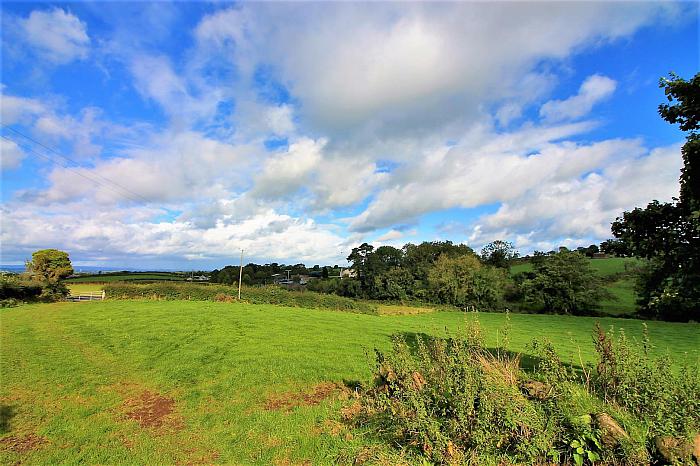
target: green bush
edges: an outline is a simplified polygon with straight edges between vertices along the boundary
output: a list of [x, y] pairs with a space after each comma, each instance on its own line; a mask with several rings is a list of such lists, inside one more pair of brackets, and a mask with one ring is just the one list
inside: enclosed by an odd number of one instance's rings
[[[228, 301], [225, 297], [237, 298], [238, 288], [225, 285], [213, 285], [182, 283], [168, 283], [162, 282], [149, 284], [115, 283], [108, 284], [103, 287], [108, 299], [144, 299], [179, 300]], [[376, 312], [376, 305], [338, 296], [322, 294], [305, 291], [289, 291], [276, 286], [265, 286], [263, 287], [243, 287], [241, 295], [242, 301], [254, 304], [271, 304], [285, 306], [335, 310], [371, 314]]]
[[593, 380], [594, 388], [604, 400], [618, 404], [647, 423], [652, 435], [686, 436], [700, 431], [700, 361], [685, 360], [680, 371], [673, 369], [668, 356], [657, 359], [649, 357], [650, 343], [645, 323], [644, 326], [644, 339], [641, 345], [630, 342], [620, 328], [615, 339], [613, 329], [608, 334], [597, 324], [594, 339], [599, 362]]
[[392, 445], [401, 447], [403, 455], [442, 464], [647, 464], [659, 453], [654, 445], [660, 435], [685, 440], [700, 428], [700, 371], [695, 360], [678, 373], [665, 359], [653, 360], [648, 355], [648, 338], [638, 349], [621, 334], [616, 341], [597, 328], [594, 334], [599, 360], [597, 366], [587, 366], [578, 371], [568, 368], [560, 359], [550, 342], [535, 341], [531, 344], [533, 365], [526, 371], [521, 368], [520, 355], [509, 353], [502, 348], [487, 349], [483, 343], [478, 322], [474, 320], [460, 338], [441, 339], [410, 335], [396, 336], [390, 353], [376, 352], [375, 384], [361, 396], [361, 408], [353, 420]]
[[25, 301], [37, 301], [42, 293], [42, 286], [40, 283], [32, 282], [24, 282], [15, 277], [2, 277], [0, 280], [0, 300], [12, 300], [20, 302]]

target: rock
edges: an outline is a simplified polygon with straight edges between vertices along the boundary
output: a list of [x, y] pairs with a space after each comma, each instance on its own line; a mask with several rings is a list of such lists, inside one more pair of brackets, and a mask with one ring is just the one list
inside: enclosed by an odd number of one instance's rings
[[630, 438], [629, 436], [619, 424], [610, 416], [606, 413], [597, 413], [594, 417], [597, 426], [601, 431], [601, 442], [607, 447], [612, 447], [616, 446], [624, 439]]
[[680, 439], [669, 436], [658, 436], [654, 438], [654, 444], [658, 452], [665, 462], [669, 464], [676, 464], [690, 458], [694, 453], [694, 446], [692, 442], [686, 439]]
[[522, 391], [530, 398], [540, 400], [545, 400], [549, 398], [551, 394], [551, 387], [541, 382], [537, 381], [525, 381], [521, 386]]

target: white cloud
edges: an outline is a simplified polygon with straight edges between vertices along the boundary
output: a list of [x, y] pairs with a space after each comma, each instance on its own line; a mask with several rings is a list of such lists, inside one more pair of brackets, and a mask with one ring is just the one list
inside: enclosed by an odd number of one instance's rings
[[262, 172], [255, 179], [255, 186], [251, 193], [256, 197], [273, 198], [292, 194], [310, 182], [310, 177], [322, 158], [322, 151], [327, 141], [304, 138], [289, 145], [287, 152], [272, 157], [266, 162]]
[[[217, 12], [205, 18], [197, 27], [197, 36], [209, 46], [230, 47], [230, 60], [249, 71], [255, 63], [273, 63], [279, 80], [289, 86], [302, 103], [300, 111], [307, 124], [337, 137], [354, 135], [359, 128], [373, 135], [424, 134], [442, 129], [451, 122], [475, 119], [482, 104], [521, 95], [525, 100], [531, 88], [522, 84], [522, 76], [527, 75], [543, 60], [562, 60], [581, 47], [629, 36], [640, 27], [653, 21], [663, 21], [664, 14], [678, 10], [679, 5], [652, 3], [603, 2], [539, 4], [516, 3], [373, 4], [371, 8], [352, 4], [246, 4]], [[518, 114], [514, 107], [503, 111], [505, 121]]]
[[[147, 147], [123, 150], [122, 156], [99, 161], [94, 168], [80, 168], [69, 170], [57, 167], [49, 174], [50, 188], [37, 194], [37, 201], [48, 202], [63, 202], [87, 197], [101, 204], [112, 204], [127, 200], [138, 202], [184, 202], [192, 200], [214, 199], [229, 195], [229, 189], [241, 187], [252, 151], [250, 147], [229, 145], [194, 132], [171, 133], [157, 134]], [[103, 181], [104, 176], [110, 181]]]
[[543, 183], [568, 179], [594, 169], [611, 156], [629, 151], [639, 151], [637, 141], [610, 141], [593, 144], [588, 146], [556, 141], [570, 135], [586, 130], [590, 125], [584, 122], [576, 125], [565, 125], [554, 127], [527, 127], [515, 132], [495, 134], [488, 128], [475, 129], [456, 146], [436, 151], [409, 169], [397, 171], [387, 183], [389, 187], [380, 192], [363, 212], [351, 221], [350, 228], [357, 231], [368, 231], [397, 224], [409, 222], [428, 212], [456, 207], [468, 208], [517, 198], [533, 187]]
[[7, 250], [28, 253], [47, 244], [65, 250], [74, 255], [78, 254], [87, 260], [109, 257], [114, 261], [131, 257], [167, 257], [230, 260], [243, 247], [246, 257], [267, 260], [337, 261], [347, 245], [334, 226], [318, 224], [312, 220], [295, 218], [269, 209], [242, 221], [219, 221], [209, 228], [198, 228], [190, 222], [160, 222], [130, 219], [126, 215], [130, 210], [113, 211], [96, 209], [88, 204], [70, 204], [60, 208], [56, 207], [49, 211], [40, 212], [36, 209], [12, 209], [1, 205], [4, 224], [1, 235], [3, 247]]
[[78, 59], [83, 59], [87, 57], [89, 51], [90, 41], [87, 32], [86, 24], [73, 14], [60, 8], [54, 8], [47, 11], [35, 10], [31, 12], [28, 18], [20, 20], [20, 26], [23, 32], [26, 43], [35, 48], [40, 56], [49, 61], [58, 64], [65, 64]]
[[587, 115], [591, 110], [595, 104], [611, 96], [615, 90], [617, 85], [616, 81], [604, 76], [598, 75], [591, 75], [581, 85], [577, 95], [568, 98], [564, 100], [552, 100], [545, 103], [540, 109], [540, 116], [549, 121], [556, 121], [576, 119]]
[[19, 168], [25, 156], [24, 152], [21, 149], [15, 142], [2, 138], [4, 139], [0, 139], [0, 170], [5, 171]]
[[598, 241], [610, 237], [610, 223], [625, 210], [644, 205], [655, 199], [665, 203], [678, 194], [678, 179], [681, 165], [680, 146], [675, 145], [641, 153], [637, 150], [624, 151], [605, 161], [598, 173], [591, 173], [585, 176], [535, 186], [524, 195], [502, 204], [496, 213], [482, 217], [474, 228], [469, 241], [480, 245], [496, 237], [516, 238], [516, 246], [525, 249], [548, 249], [559, 244], [565, 245], [563, 240], [569, 237], [571, 244], [580, 245], [588, 241]]

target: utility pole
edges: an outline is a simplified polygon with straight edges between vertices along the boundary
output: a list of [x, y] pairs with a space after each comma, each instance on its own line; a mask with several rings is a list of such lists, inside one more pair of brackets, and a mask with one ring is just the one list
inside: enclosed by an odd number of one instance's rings
[[238, 291], [238, 298], [240, 301], [241, 297], [241, 288], [242, 278], [243, 258], [243, 249], [241, 249], [240, 262], [239, 278]]

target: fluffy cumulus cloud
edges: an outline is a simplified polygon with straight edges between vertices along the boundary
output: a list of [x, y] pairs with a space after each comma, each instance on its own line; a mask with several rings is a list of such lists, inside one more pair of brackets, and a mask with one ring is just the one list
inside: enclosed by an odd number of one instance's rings
[[57, 64], [65, 64], [78, 59], [85, 59], [89, 53], [90, 39], [87, 33], [86, 24], [70, 12], [60, 8], [55, 8], [48, 10], [33, 10], [28, 17], [19, 21], [23, 37], [27, 44], [34, 49], [41, 58]]
[[[656, 2], [518, 3], [328, 3], [290, 4], [262, 2], [208, 9], [197, 20], [178, 21], [178, 7], [157, 3], [149, 17], [131, 21], [99, 16], [108, 27], [100, 29], [65, 8], [39, 9], [14, 17], [13, 36], [38, 57], [58, 65], [94, 57], [107, 84], [118, 81], [113, 98], [80, 100], [80, 94], [18, 93], [17, 87], [2, 87], [2, 122], [70, 156], [70, 162], [45, 152], [59, 164], [42, 163], [34, 173], [41, 181], [4, 194], [2, 240], [4, 254], [21, 261], [33, 249], [50, 246], [76, 252], [86, 260], [124, 261], [131, 257], [183, 259], [222, 264], [242, 247], [252, 260], [336, 262], [360, 241], [397, 245], [408, 240], [434, 239], [421, 222], [426, 216], [450, 210], [470, 211], [489, 206], [465, 222], [440, 217], [453, 238], [477, 245], [498, 238], [509, 239], [525, 250], [608, 237], [610, 222], [620, 211], [656, 198], [666, 200], [676, 194], [680, 159], [678, 146], [653, 148], [637, 137], [596, 138], [589, 135], [602, 124], [595, 119], [596, 106], [615, 99], [618, 77], [594, 70], [576, 78], [580, 87], [567, 97], [556, 93], [575, 53], [632, 37], [641, 27], [675, 18], [684, 5]], [[2, 144], [2, 170], [22, 171], [26, 140], [8, 133]], [[165, 42], [175, 28], [183, 28], [178, 50]], [[123, 95], [130, 99], [128, 108], [117, 105]]]
[[552, 183], [546, 183], [535, 187], [522, 196], [502, 204], [496, 213], [482, 217], [472, 231], [469, 239], [476, 244], [482, 244], [495, 237], [515, 238], [516, 247], [531, 249], [549, 249], [559, 243], [564, 244], [567, 239], [584, 239], [592, 241], [610, 236], [610, 224], [623, 210], [644, 205], [654, 199], [669, 200], [678, 194], [678, 178], [682, 164], [679, 144], [649, 151], [638, 145], [638, 142], [629, 141], [627, 150], [621, 145], [622, 152], [609, 158], [599, 170], [574, 179], [565, 179]]
[[220, 44], [235, 43], [238, 63], [246, 64], [252, 61], [274, 62], [281, 78], [303, 102], [303, 114], [317, 127], [345, 132], [358, 126], [373, 132], [394, 133], [435, 130], [452, 121], [478, 116], [468, 108], [477, 109], [487, 95], [494, 100], [519, 93], [522, 75], [529, 73], [540, 60], [564, 58], [589, 41], [608, 41], [627, 36], [676, 6], [657, 3], [619, 3], [595, 2], [549, 4], [515, 3], [472, 4], [464, 3], [395, 5], [380, 3], [369, 8], [352, 4], [313, 4], [301, 8], [292, 4], [250, 4], [216, 13], [199, 24], [198, 35]]

